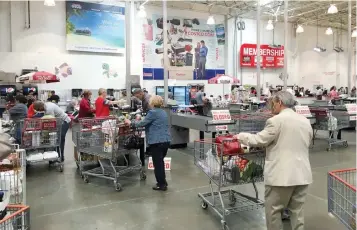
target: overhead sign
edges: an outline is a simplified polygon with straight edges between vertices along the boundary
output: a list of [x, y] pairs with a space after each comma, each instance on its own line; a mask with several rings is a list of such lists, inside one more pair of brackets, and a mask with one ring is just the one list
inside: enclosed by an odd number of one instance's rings
[[223, 121], [231, 121], [231, 116], [229, 110], [214, 110], [210, 111], [212, 112], [212, 117], [214, 122]]
[[297, 113], [306, 117], [312, 117], [311, 111], [310, 110], [308, 106], [295, 106], [295, 109], [296, 113]]
[[[260, 48], [260, 53], [261, 57], [260, 62], [261, 67], [266, 68], [280, 68], [284, 67], [284, 46], [280, 46], [276, 48], [268, 45], [261, 45]], [[242, 44], [242, 45], [240, 49], [240, 66], [243, 67], [256, 67], [257, 65], [257, 45], [255, 44]]]
[[[170, 171], [171, 169], [171, 157], [165, 157], [164, 159], [164, 163], [165, 169], [166, 171]], [[152, 157], [149, 157], [148, 165], [148, 169], [150, 170], [154, 170], [154, 165], [152, 159]]]

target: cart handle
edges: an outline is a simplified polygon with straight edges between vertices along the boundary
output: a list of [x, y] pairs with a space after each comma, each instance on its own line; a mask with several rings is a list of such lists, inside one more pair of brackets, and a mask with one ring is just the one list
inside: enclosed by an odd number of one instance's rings
[[30, 208], [29, 206], [21, 205], [7, 205], [7, 208], [12, 208], [19, 209], [19, 210], [15, 212], [10, 215], [5, 217], [1, 220], [0, 221], [0, 225], [4, 223], [10, 219], [13, 218], [21, 213], [25, 212], [26, 211]]
[[352, 169], [336, 170], [329, 172], [329, 175], [335, 178], [339, 181], [347, 186], [355, 192], [356, 192], [356, 187], [355, 187], [352, 185], [348, 183], [338, 176], [334, 174], [336, 173], [347, 172], [352, 171], [356, 171], [356, 168], [350, 168]]

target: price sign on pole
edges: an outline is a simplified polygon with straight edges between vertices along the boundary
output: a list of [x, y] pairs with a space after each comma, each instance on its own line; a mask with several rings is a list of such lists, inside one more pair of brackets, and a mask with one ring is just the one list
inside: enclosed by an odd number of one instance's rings
[[312, 115], [308, 106], [295, 106], [295, 109], [296, 113], [297, 113], [306, 117], [312, 117]]
[[228, 131], [228, 126], [226, 125], [218, 125], [220, 126], [216, 126], [216, 131]]
[[357, 112], [357, 105], [355, 104], [345, 104], [348, 114], [356, 114]]
[[[164, 159], [164, 163], [165, 169], [166, 171], [170, 171], [171, 169], [171, 157], [165, 157]], [[148, 169], [150, 170], [154, 170], [154, 165], [152, 159], [152, 157], [149, 157], [148, 165]]]
[[229, 121], [231, 120], [231, 116], [229, 110], [213, 110], [211, 111], [212, 113], [213, 120], [214, 122], [225, 121]]

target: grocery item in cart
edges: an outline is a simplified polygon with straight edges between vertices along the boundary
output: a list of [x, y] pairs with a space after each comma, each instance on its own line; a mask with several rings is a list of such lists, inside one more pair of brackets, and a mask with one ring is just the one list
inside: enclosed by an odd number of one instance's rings
[[223, 152], [223, 154], [224, 156], [235, 155], [244, 153], [244, 150], [238, 140], [233, 138], [233, 135], [226, 135], [224, 136], [217, 136], [215, 140], [217, 148], [217, 153], [219, 157]]

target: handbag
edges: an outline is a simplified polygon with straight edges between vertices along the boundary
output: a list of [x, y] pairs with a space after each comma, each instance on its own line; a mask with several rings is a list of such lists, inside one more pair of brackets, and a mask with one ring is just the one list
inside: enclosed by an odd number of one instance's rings
[[140, 149], [140, 147], [144, 144], [143, 142], [143, 138], [142, 138], [139, 136], [135, 134], [132, 134], [128, 136], [124, 142], [124, 148], [128, 150], [136, 149]]
[[222, 153], [223, 155], [224, 156], [232, 156], [244, 153], [244, 151], [240, 144], [238, 140], [233, 138], [233, 135], [227, 135], [223, 136], [218, 136], [215, 138], [216, 148], [218, 156], [220, 156]]

